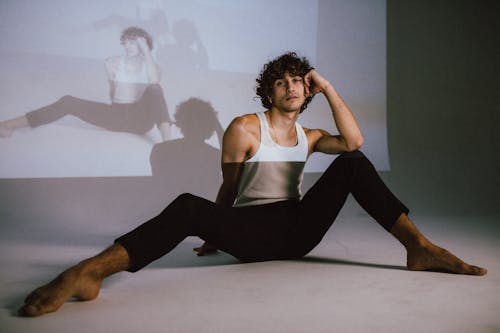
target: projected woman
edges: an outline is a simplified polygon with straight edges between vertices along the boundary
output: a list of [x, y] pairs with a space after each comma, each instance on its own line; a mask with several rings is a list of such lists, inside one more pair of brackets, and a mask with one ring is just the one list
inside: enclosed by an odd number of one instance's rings
[[10, 137], [16, 129], [27, 127], [35, 128], [39, 126], [53, 122], [67, 115], [72, 115], [86, 122], [111, 131], [138, 134], [143, 134], [150, 131], [156, 123], [164, 141], [170, 138], [170, 120], [161, 86], [158, 84], [160, 80], [160, 71], [152, 56], [151, 51], [153, 47], [152, 39], [146, 31], [137, 27], [129, 27], [122, 32], [120, 39], [125, 51], [124, 55], [107, 58], [105, 62], [107, 75], [109, 81], [111, 104], [85, 100], [70, 96], [64, 96], [54, 103], [30, 112], [23, 116], [0, 122], [0, 137]]

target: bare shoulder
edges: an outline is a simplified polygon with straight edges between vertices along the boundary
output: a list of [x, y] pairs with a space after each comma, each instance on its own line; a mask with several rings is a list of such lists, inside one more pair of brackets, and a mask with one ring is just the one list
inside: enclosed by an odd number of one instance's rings
[[240, 116], [233, 119], [231, 123], [228, 128], [241, 134], [247, 134], [254, 135], [260, 133], [260, 126], [258, 118], [255, 114], [248, 114]]
[[234, 118], [224, 133], [223, 144], [223, 156], [224, 154], [228, 160], [234, 161], [235, 159], [243, 161], [251, 157], [257, 151], [260, 141], [260, 128], [257, 116], [253, 114], [248, 114]]

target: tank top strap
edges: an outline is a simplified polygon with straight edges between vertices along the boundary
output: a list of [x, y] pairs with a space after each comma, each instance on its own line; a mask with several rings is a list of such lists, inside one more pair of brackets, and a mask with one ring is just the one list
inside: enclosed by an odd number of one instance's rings
[[[258, 112], [256, 114], [259, 120], [260, 124], [261, 134], [260, 133], [261, 143], [268, 145], [277, 145], [272, 138], [270, 132], [270, 127], [266, 116], [264, 112]], [[303, 145], [307, 140], [304, 129], [299, 122], [295, 123], [298, 145]]]
[[308, 151], [308, 144], [307, 137], [303, 128], [297, 121], [296, 124], [296, 129], [298, 144], [299, 145], [305, 146]]
[[260, 125], [260, 134], [261, 144], [270, 145], [272, 145], [274, 142], [271, 137], [270, 134], [270, 130], [268, 122], [264, 112], [259, 112], [255, 114], [258, 116]]

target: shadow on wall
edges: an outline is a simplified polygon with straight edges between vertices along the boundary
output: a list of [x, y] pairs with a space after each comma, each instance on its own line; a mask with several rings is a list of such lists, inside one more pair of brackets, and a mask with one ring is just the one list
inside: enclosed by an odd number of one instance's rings
[[208, 102], [195, 98], [190, 98], [179, 105], [176, 110], [175, 117], [175, 123], [180, 129], [184, 136], [183, 138], [159, 143], [154, 146], [150, 155], [150, 160], [152, 171], [152, 184], [157, 193], [168, 203], [181, 193], [188, 192], [214, 201], [222, 179], [220, 171], [220, 150], [205, 142], [215, 133], [218, 137], [221, 145], [223, 129], [218, 120], [216, 112]]
[[168, 72], [182, 70], [208, 70], [208, 56], [206, 48], [201, 40], [198, 30], [194, 23], [186, 19], [182, 19], [174, 23], [172, 30], [172, 36], [174, 40], [174, 44], [163, 45], [159, 45], [157, 53], [158, 60]]
[[137, 26], [144, 29], [150, 33], [155, 41], [159, 40], [164, 35], [169, 33], [169, 26], [165, 11], [160, 9], [150, 8], [143, 13], [148, 17], [147, 19], [141, 18], [141, 9], [138, 5], [136, 8], [136, 17], [128, 17], [116, 14], [111, 15], [93, 22], [93, 26], [96, 30], [109, 29], [107, 28], [117, 27], [120, 31], [130, 26]]
[[[93, 22], [93, 27], [97, 30], [106, 29], [116, 27], [122, 30], [130, 26], [137, 26], [143, 28], [151, 34], [155, 42], [155, 47], [157, 50], [157, 59], [162, 68], [166, 68], [168, 73], [174, 70], [208, 70], [208, 54], [206, 48], [201, 39], [197, 27], [192, 21], [185, 19], [181, 19], [175, 22], [170, 30], [165, 10], [159, 9], [149, 9], [147, 12], [148, 19], [141, 19], [139, 13], [135, 17], [127, 17], [115, 14]], [[136, 11], [140, 12], [139, 7]]]
[[[57, 178], [23, 179], [0, 179], [0, 240], [13, 239], [25, 239], [35, 242], [44, 242], [50, 240], [50, 244], [106, 245], [116, 236], [127, 231], [154, 216], [181, 193], [189, 192], [214, 201], [222, 180], [220, 169], [220, 150], [204, 142], [215, 134], [221, 139], [223, 129], [211, 104], [200, 99], [191, 98], [178, 105], [175, 114], [175, 123], [183, 133], [183, 138], [159, 143], [154, 146], [150, 154], [150, 159], [153, 176], [141, 177]], [[54, 240], [53, 234], [59, 235], [58, 239]]]

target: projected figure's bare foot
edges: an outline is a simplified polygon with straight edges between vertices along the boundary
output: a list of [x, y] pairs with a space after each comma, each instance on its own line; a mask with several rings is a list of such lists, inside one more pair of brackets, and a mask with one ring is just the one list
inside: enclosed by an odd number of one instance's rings
[[3, 138], [7, 138], [11, 137], [14, 131], [6, 122], [0, 122], [0, 137]]
[[127, 251], [120, 244], [115, 244], [94, 257], [87, 259], [63, 272], [53, 280], [47, 284], [35, 290], [25, 299], [25, 303], [18, 311], [18, 315], [32, 317], [41, 315], [58, 310], [68, 299], [73, 298], [82, 301], [87, 301], [95, 299], [99, 293], [103, 279], [115, 273], [125, 270], [129, 267], [129, 259]]
[[86, 301], [95, 299], [98, 296], [103, 277], [99, 277], [94, 271], [86, 269], [85, 265], [79, 264], [69, 269], [62, 273], [51, 282], [35, 290], [25, 299], [25, 303], [18, 311], [19, 315], [32, 317], [41, 315], [58, 310], [66, 301], [72, 297], [80, 301]]
[[484, 268], [468, 264], [463, 261], [448, 251], [433, 244], [431, 243], [408, 251], [407, 258], [407, 269], [414, 271], [432, 271], [458, 274], [477, 275], [481, 276], [486, 274], [487, 270]]
[[407, 251], [407, 269], [414, 271], [430, 271], [460, 274], [477, 275], [481, 276], [487, 273], [487, 269], [476, 266], [469, 265], [448, 251], [435, 245], [431, 242], [422, 234], [418, 230], [410, 220], [406, 214], [402, 214], [398, 219], [390, 231], [405, 247]]
[[21, 116], [16, 118], [15, 118], [8, 120], [7, 120], [0, 122], [0, 137], [3, 138], [7, 138], [11, 136], [16, 129], [27, 127], [30, 125], [26, 116]]

